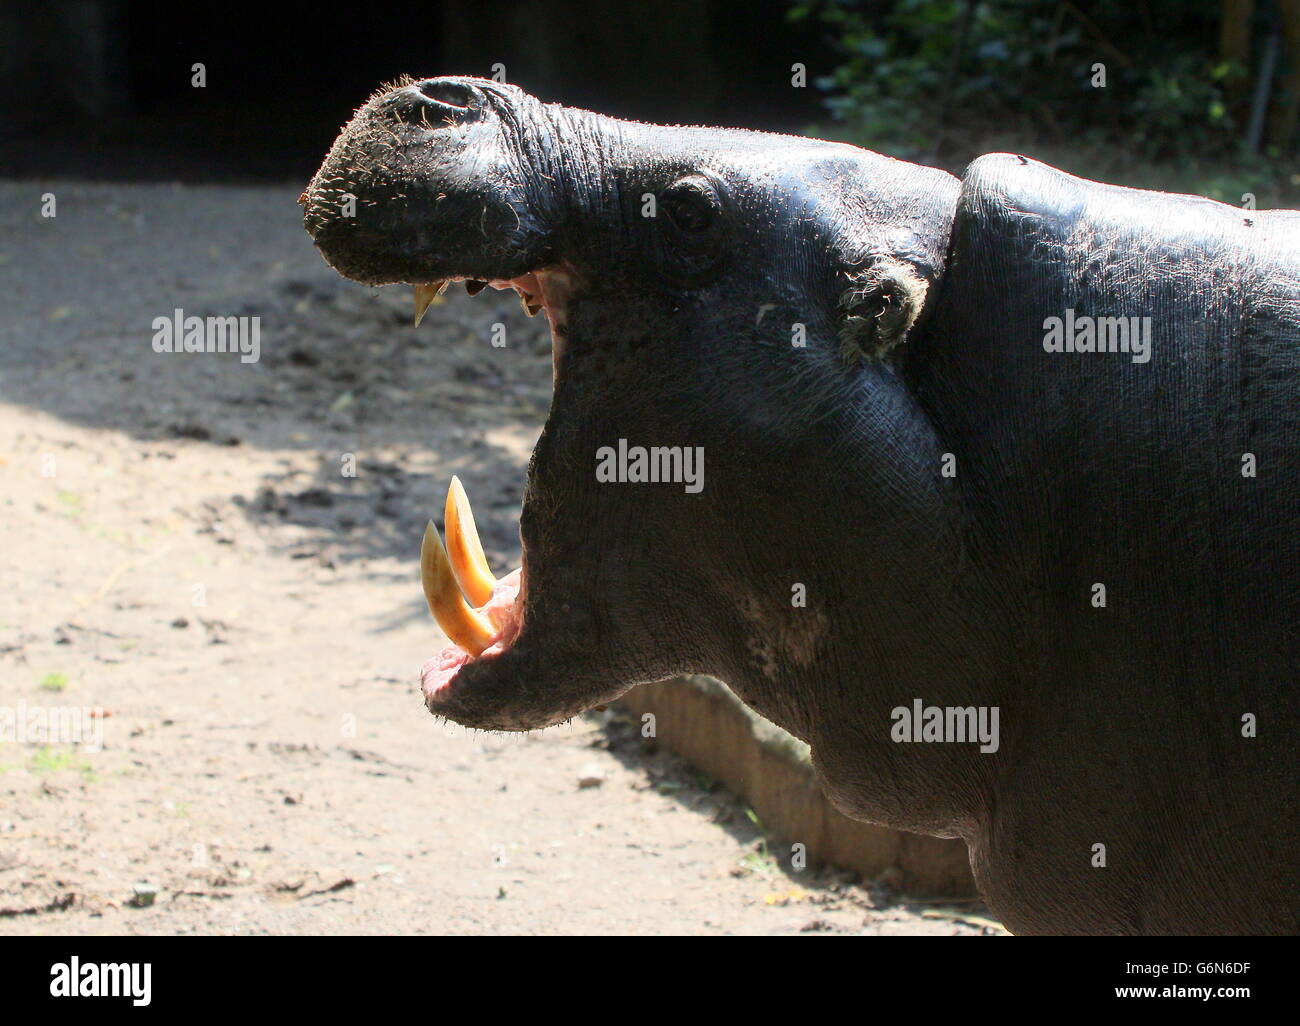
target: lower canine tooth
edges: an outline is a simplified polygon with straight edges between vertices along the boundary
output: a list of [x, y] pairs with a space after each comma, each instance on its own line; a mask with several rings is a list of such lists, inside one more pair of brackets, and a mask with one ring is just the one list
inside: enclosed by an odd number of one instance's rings
[[491, 597], [496, 583], [483, 551], [468, 498], [458, 477], [453, 475], [445, 504], [445, 523], [447, 548], [454, 573], [460, 587], [472, 606], [477, 607], [484, 605]]
[[418, 327], [428, 307], [447, 285], [446, 280], [439, 282], [416, 285], [414, 297], [415, 309], [414, 324]]
[[458, 586], [453, 568], [436, 528], [430, 520], [425, 529], [421, 550], [421, 573], [423, 590], [431, 613], [451, 641], [475, 657], [481, 654], [491, 642], [495, 632], [486, 620], [467, 606]]

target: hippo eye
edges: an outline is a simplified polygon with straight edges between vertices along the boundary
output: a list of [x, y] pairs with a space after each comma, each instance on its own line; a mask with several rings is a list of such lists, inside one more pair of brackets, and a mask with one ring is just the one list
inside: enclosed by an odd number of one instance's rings
[[735, 224], [731, 199], [724, 181], [705, 170], [685, 176], [668, 185], [658, 194], [657, 215], [650, 223], [654, 229], [642, 236], [651, 249], [653, 262], [671, 280], [685, 287], [699, 287], [718, 277], [728, 260]]
[[663, 201], [664, 213], [677, 230], [689, 233], [699, 233], [707, 230], [714, 221], [716, 212], [707, 202], [706, 198], [692, 191], [666, 195]]
[[720, 212], [717, 198], [710, 184], [706, 179], [692, 177], [676, 183], [663, 193], [660, 200], [661, 209], [665, 218], [677, 230], [689, 235], [696, 235], [706, 232], [717, 220]]

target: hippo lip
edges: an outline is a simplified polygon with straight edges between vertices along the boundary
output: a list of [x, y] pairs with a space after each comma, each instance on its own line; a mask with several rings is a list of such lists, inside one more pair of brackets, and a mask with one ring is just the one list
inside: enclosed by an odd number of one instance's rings
[[425, 663], [421, 669], [421, 685], [427, 707], [434, 713], [442, 712], [452, 697], [453, 687], [458, 681], [460, 672], [466, 665], [491, 663], [513, 646], [522, 626], [524, 602], [523, 571], [520, 567], [495, 583], [491, 598], [474, 613], [489, 625], [483, 648], [476, 644], [453, 640]]

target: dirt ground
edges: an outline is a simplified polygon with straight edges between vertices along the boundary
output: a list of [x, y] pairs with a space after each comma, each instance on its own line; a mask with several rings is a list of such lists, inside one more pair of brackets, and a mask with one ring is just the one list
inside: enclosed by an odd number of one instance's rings
[[[295, 188], [133, 186], [0, 182], [0, 498], [0, 710], [98, 711], [76, 722], [102, 732], [102, 746], [0, 738], [0, 933], [294, 933], [985, 934], [999, 932], [978, 905], [898, 903], [884, 888], [777, 863], [743, 806], [669, 754], [649, 750], [616, 708], [528, 736], [472, 733], [429, 717], [418, 694], [418, 667], [443, 641], [421, 598], [415, 562], [424, 520], [437, 520], [451, 474], [464, 480], [496, 571], [514, 566], [524, 467], [550, 398], [549, 348], [542, 319], [524, 319], [512, 294], [451, 295], [412, 328], [410, 289], [369, 290], [340, 279], [322, 263], [301, 228]], [[155, 354], [152, 321], [179, 308], [187, 314], [261, 317], [261, 361], [245, 365], [235, 354]], [[506, 347], [490, 346], [492, 323], [506, 324]], [[44, 192], [55, 193], [57, 216], [40, 217]]]

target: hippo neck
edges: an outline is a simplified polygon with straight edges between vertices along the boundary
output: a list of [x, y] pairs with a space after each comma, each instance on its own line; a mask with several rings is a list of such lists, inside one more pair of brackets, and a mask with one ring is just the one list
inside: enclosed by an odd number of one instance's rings
[[[893, 710], [921, 701], [925, 706], [962, 707], [1000, 695], [1014, 676], [1014, 656], [1000, 640], [1012, 636], [999, 622], [1000, 600], [978, 563], [978, 536], [953, 481], [940, 473], [945, 449], [934, 429], [900, 376], [889, 373], [876, 380], [869, 400], [838, 426], [840, 436], [818, 457], [792, 453], [790, 465], [818, 470], [800, 474], [797, 492], [781, 501], [748, 500], [745, 516], [771, 521], [753, 536], [786, 538], [777, 554], [748, 551], [741, 566], [722, 568], [723, 605], [733, 610], [718, 674], [753, 708], [812, 745], [834, 768], [825, 780], [829, 794], [845, 812], [862, 819], [942, 835], [967, 834], [986, 813], [984, 778], [990, 763], [974, 745], [933, 745], [925, 758], [891, 738]], [[799, 700], [812, 693], [823, 697], [815, 707]]]

